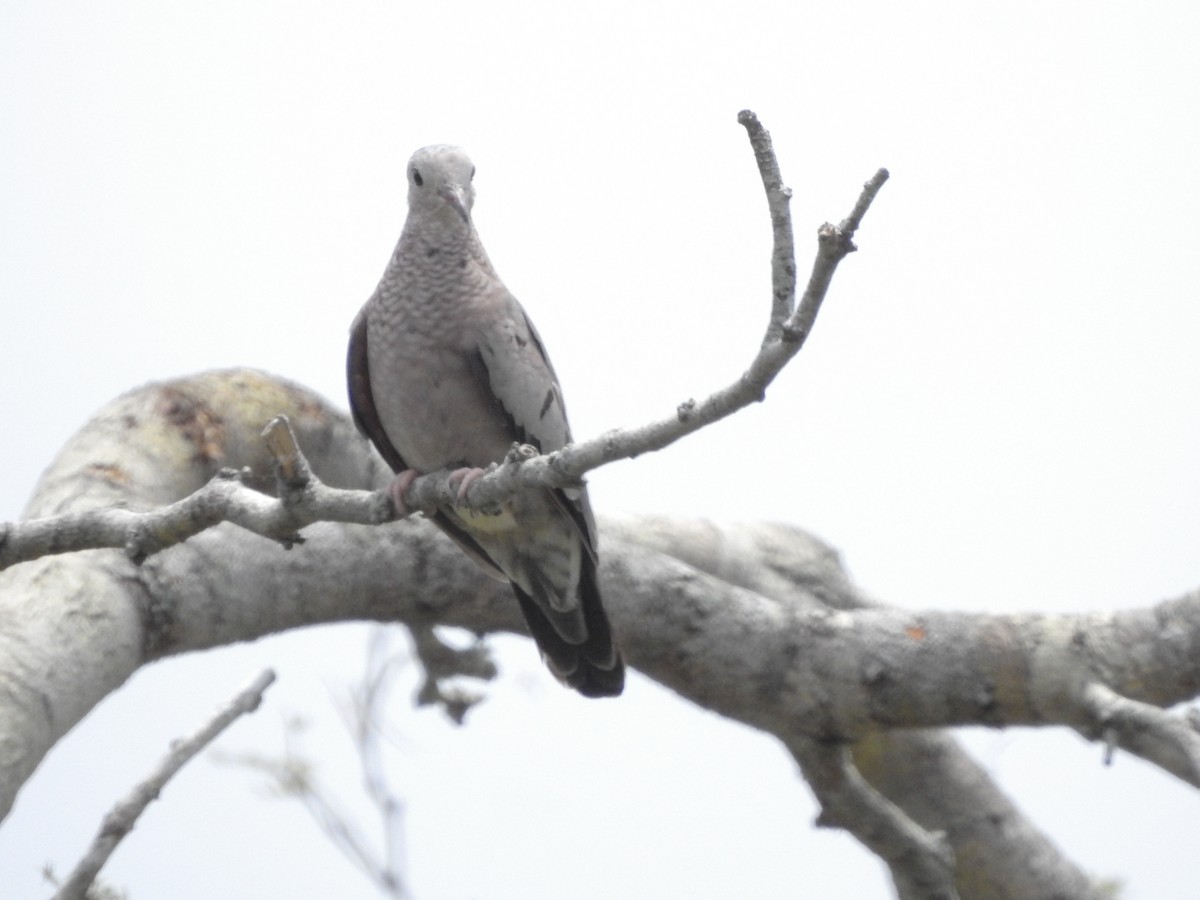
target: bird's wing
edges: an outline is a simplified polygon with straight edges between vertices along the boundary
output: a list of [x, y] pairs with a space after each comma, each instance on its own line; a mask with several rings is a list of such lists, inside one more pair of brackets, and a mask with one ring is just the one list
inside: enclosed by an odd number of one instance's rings
[[[477, 343], [469, 362], [477, 380], [491, 395], [500, 413], [509, 424], [513, 440], [532, 445], [543, 453], [555, 451], [570, 443], [571, 436], [560, 386], [539, 334], [518, 302], [502, 286], [506, 311], [496, 326], [477, 332]], [[586, 492], [581, 488], [567, 488], [550, 491], [555, 503], [573, 524], [589, 556], [596, 558], [596, 527]]]
[[401, 456], [389, 439], [384, 428], [375, 403], [369, 372], [367, 331], [368, 327], [368, 305], [363, 306], [352, 324], [347, 361], [347, 379], [350, 408], [353, 420], [358, 430], [372, 442], [394, 472], [401, 472], [408, 468]]

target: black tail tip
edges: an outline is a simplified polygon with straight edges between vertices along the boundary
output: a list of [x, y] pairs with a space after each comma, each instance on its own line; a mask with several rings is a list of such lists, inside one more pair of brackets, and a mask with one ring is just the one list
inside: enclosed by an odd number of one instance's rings
[[622, 694], [625, 680], [625, 667], [619, 655], [614, 666], [604, 669], [586, 663], [567, 679], [568, 685], [584, 696], [590, 698], [616, 697]]

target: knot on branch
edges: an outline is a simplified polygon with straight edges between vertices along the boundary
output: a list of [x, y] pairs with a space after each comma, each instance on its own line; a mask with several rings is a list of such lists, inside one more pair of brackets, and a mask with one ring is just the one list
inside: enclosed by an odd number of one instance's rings
[[526, 443], [514, 442], [505, 457], [504, 461], [506, 465], [518, 466], [523, 463], [535, 458], [541, 454], [535, 446]]
[[270, 420], [261, 434], [274, 461], [275, 475], [281, 489], [303, 490], [311, 482], [311, 472], [308, 462], [301, 452], [288, 418], [284, 415], [277, 415]]
[[840, 259], [852, 252], [856, 252], [857, 248], [852, 239], [851, 234], [844, 231], [840, 227], [827, 222], [822, 225], [818, 232], [818, 243], [823, 253], [828, 254], [836, 259]]

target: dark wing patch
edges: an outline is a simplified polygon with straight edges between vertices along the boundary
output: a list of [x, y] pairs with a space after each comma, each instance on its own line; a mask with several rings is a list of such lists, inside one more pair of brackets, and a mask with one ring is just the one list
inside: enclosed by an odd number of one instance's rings
[[364, 306], [352, 324], [347, 363], [347, 380], [351, 413], [357, 427], [374, 445], [393, 471], [399, 472], [408, 468], [404, 461], [387, 436], [374, 401], [369, 371], [367, 331], [368, 325], [367, 306]]
[[[482, 350], [476, 349], [474, 353], [468, 356], [468, 365], [476, 382], [490, 399], [498, 416], [506, 423], [513, 440], [534, 446], [540, 453], [544, 452], [541, 442], [518, 423], [491, 387], [492, 382], [490, 372]], [[561, 488], [548, 491], [555, 503], [571, 522], [582, 542], [588, 556], [594, 565], [598, 559], [595, 522], [585, 495], [580, 500], [569, 496]], [[565, 410], [556, 376], [537, 331], [522, 310], [522, 314], [532, 340], [544, 363], [551, 378], [551, 383], [541, 407], [540, 417], [544, 417], [556, 401], [565, 419]], [[490, 346], [487, 351], [495, 353]], [[567, 439], [571, 440], [568, 429]]]
[[558, 379], [545, 348], [542, 340], [533, 323], [525, 312], [522, 307], [520, 311], [524, 319], [525, 324], [534, 344], [546, 366], [550, 374], [553, 384], [557, 387], [558, 383]]

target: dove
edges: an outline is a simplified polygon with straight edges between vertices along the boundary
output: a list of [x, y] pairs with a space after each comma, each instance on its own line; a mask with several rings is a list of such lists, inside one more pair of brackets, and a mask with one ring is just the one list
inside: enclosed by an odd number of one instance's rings
[[[396, 474], [389, 490], [399, 513], [406, 513], [403, 494], [416, 476], [449, 468], [460, 499], [488, 465], [502, 461], [514, 443], [531, 445], [542, 453], [558, 450], [572, 441], [561, 389], [541, 339], [521, 305], [500, 280], [481, 243], [472, 220], [475, 168], [463, 149], [447, 144], [418, 149], [408, 163], [408, 214], [399, 239], [378, 286], [353, 322], [347, 362], [350, 405], [355, 422]], [[563, 682], [588, 698], [620, 695], [624, 682], [624, 662], [614, 642], [597, 581], [597, 534], [585, 485], [559, 489], [527, 489], [489, 512], [474, 512], [459, 504], [428, 512], [433, 522], [488, 574], [509, 582], [547, 667]]]

